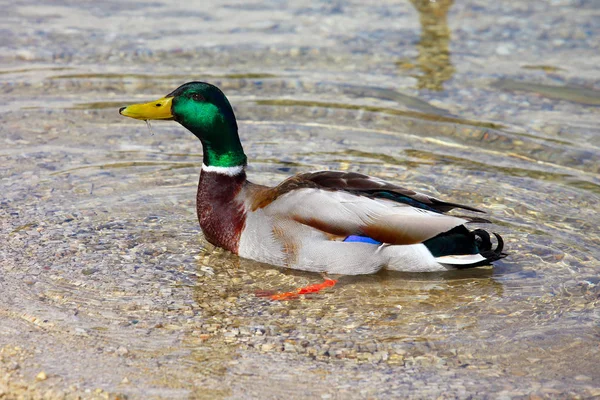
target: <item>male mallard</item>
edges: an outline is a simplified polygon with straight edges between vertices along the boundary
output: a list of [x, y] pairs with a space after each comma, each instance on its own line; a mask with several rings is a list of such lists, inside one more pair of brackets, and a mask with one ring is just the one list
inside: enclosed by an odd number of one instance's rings
[[219, 88], [205, 82], [190, 82], [181, 86], [163, 98], [152, 102], [124, 107], [119, 110], [121, 115], [142, 120], [175, 120], [199, 138], [203, 147], [203, 162], [197, 194], [197, 213], [201, 228], [208, 241], [243, 257], [279, 266], [308, 271], [353, 275], [374, 273], [383, 268], [399, 271], [424, 272], [473, 267], [488, 264], [505, 256], [501, 237], [494, 233], [498, 242], [496, 249], [492, 249], [490, 235], [482, 229], [470, 231], [463, 225], [469, 222], [490, 222], [479, 218], [443, 214], [455, 207], [478, 212], [475, 208], [447, 202], [397, 186], [380, 179], [353, 172], [322, 171], [300, 174], [289, 178], [276, 187], [267, 187], [247, 181], [245, 170], [247, 159], [240, 142], [236, 120], [231, 105]]

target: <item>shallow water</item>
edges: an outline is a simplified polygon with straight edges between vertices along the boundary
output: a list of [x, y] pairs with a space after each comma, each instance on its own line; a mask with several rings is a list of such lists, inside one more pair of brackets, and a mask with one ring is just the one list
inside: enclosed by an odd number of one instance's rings
[[[600, 127], [600, 52], [598, 11], [593, 1], [555, 1], [544, 3], [424, 1], [372, 5], [301, 2], [289, 7], [277, 2], [227, 3], [187, 2], [185, 7], [162, 2], [18, 2], [1, 17], [6, 44], [0, 49], [1, 123], [0, 274], [0, 393], [18, 395], [154, 398], [384, 398], [487, 397], [498, 398], [588, 397], [600, 395], [600, 314], [598, 310], [600, 291]], [[382, 273], [363, 277], [342, 277], [335, 289], [290, 302], [271, 302], [255, 295], [263, 291], [286, 290], [321, 280], [319, 275], [284, 270], [240, 259], [206, 244], [195, 217], [195, 192], [202, 155], [199, 142], [174, 122], [152, 123], [153, 135], [145, 124], [118, 116], [119, 106], [159, 97], [189, 80], [207, 80], [221, 87], [234, 105], [245, 149], [251, 161], [248, 174], [256, 183], [273, 184], [294, 173], [318, 169], [350, 170], [374, 175], [435, 196], [485, 209], [505, 241], [510, 256], [491, 267], [437, 274]]]

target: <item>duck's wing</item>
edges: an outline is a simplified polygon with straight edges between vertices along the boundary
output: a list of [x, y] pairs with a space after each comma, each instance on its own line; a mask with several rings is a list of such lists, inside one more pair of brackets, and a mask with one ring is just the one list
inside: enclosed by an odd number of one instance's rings
[[318, 171], [316, 172], [301, 174], [292, 178], [297, 178], [302, 181], [314, 182], [319, 188], [334, 190], [341, 190], [365, 196], [376, 198], [382, 198], [410, 205], [422, 209], [444, 213], [453, 209], [458, 208], [483, 213], [483, 211], [469, 206], [455, 203], [446, 202], [433, 197], [404, 188], [381, 179], [353, 172], [329, 171]]
[[445, 202], [392, 184], [379, 179], [356, 173], [329, 171], [322, 171], [297, 175], [288, 179], [278, 186], [256, 192], [251, 205], [252, 210], [264, 209], [265, 213], [274, 218], [292, 220], [336, 236], [364, 235], [382, 243], [393, 244], [412, 244], [419, 243], [471, 221], [468, 217], [459, 217], [442, 214], [446, 211], [458, 207], [474, 211], [480, 211], [473, 208]]

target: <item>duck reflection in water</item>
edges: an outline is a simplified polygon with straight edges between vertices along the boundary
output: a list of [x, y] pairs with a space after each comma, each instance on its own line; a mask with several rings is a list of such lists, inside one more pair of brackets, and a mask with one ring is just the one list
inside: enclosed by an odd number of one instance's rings
[[[421, 29], [421, 35], [419, 43], [417, 44], [418, 54], [416, 62], [421, 74], [417, 75], [417, 88], [439, 91], [443, 90], [443, 84], [453, 76], [455, 69], [451, 62], [449, 49], [450, 39], [450, 31], [447, 20], [447, 14], [454, 0], [411, 0], [411, 2], [419, 14]], [[403, 61], [397, 63], [400, 68], [407, 69], [415, 68], [411, 62]]]

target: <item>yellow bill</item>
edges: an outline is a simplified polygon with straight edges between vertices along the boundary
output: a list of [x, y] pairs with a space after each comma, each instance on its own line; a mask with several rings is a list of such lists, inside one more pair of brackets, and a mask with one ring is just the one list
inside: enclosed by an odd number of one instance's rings
[[173, 97], [165, 97], [151, 102], [140, 104], [135, 104], [119, 109], [119, 114], [132, 118], [142, 120], [163, 120], [172, 119], [173, 117], [171, 110], [172, 101]]

